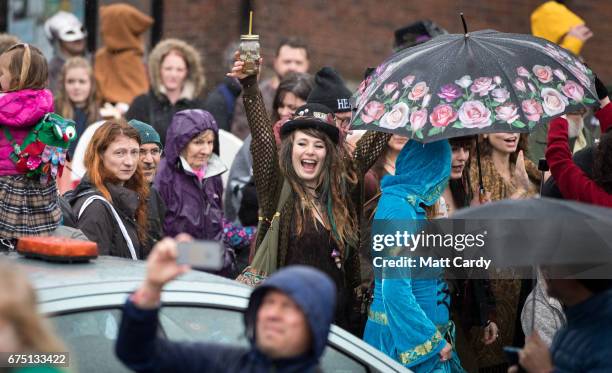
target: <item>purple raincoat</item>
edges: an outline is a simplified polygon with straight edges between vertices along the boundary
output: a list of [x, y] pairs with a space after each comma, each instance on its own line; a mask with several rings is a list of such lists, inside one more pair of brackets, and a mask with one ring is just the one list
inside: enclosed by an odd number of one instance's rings
[[[216, 153], [218, 153], [218, 127], [213, 117], [209, 112], [197, 109], [180, 111], [175, 115], [167, 132], [165, 150], [165, 157], [161, 160], [159, 170], [155, 178], [154, 184], [167, 206], [164, 224], [164, 233], [169, 236], [174, 236], [179, 233], [188, 233], [196, 239], [222, 240], [223, 226], [222, 198], [223, 194], [222, 180], [220, 175], [227, 170]], [[193, 138], [209, 128], [215, 133], [215, 151], [210, 158], [204, 179], [200, 182], [195, 174], [184, 168], [180, 158], [180, 153]]]

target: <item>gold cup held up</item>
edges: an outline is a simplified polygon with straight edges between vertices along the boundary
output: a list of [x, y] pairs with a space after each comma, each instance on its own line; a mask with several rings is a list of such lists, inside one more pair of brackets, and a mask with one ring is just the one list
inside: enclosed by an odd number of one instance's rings
[[240, 59], [244, 62], [243, 73], [249, 75], [256, 75], [259, 71], [260, 50], [259, 35], [252, 34], [252, 26], [253, 12], [250, 10], [249, 30], [249, 34], [245, 35], [241, 35], [239, 50], [240, 48]]

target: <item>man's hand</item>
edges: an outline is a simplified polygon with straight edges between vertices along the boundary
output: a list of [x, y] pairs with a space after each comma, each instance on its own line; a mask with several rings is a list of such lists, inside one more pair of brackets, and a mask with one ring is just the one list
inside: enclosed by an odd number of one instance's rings
[[553, 371], [553, 366], [549, 350], [546, 344], [542, 340], [536, 330], [527, 338], [526, 343], [523, 349], [519, 351], [519, 364], [526, 370], [531, 373], [548, 373]]
[[190, 267], [186, 265], [178, 265], [177, 260], [178, 253], [176, 243], [190, 241], [191, 237], [185, 234], [177, 235], [176, 240], [169, 238], [165, 238], [157, 243], [154, 247], [147, 260], [147, 271], [146, 278], [143, 284], [137, 291], [132, 299], [137, 306], [147, 309], [154, 308], [158, 306], [163, 286], [176, 278], [180, 275], [189, 271]]
[[440, 357], [440, 361], [447, 361], [451, 359], [452, 355], [452, 346], [450, 343], [446, 342], [446, 344], [444, 348], [439, 352]]
[[485, 345], [489, 345], [496, 341], [499, 336], [499, 329], [495, 322], [491, 322], [484, 328], [482, 341]]

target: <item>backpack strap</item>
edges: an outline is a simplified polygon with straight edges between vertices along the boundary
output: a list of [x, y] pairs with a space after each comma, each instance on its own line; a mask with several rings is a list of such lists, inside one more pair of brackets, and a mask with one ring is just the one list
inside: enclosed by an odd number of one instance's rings
[[106, 199], [101, 196], [97, 195], [92, 195], [85, 200], [78, 213], [77, 220], [79, 219], [87, 207], [95, 200], [99, 200], [104, 202], [110, 209], [113, 215], [119, 226], [121, 232], [126, 242], [133, 260], [138, 260], [135, 251], [132, 241], [128, 234], [125, 226], [118, 214], [112, 205]]
[[2, 125], [4, 134], [7, 140], [11, 145], [13, 149], [15, 155], [19, 155], [21, 152], [21, 148], [20, 146], [15, 140], [8, 128]]

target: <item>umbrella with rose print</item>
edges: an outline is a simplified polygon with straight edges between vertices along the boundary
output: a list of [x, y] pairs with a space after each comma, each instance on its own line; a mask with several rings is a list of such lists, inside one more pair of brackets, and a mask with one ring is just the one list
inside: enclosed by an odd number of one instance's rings
[[490, 29], [472, 33], [443, 35], [418, 46], [410, 48], [395, 54], [377, 68], [375, 72], [362, 82], [355, 96], [356, 111], [352, 123], [352, 129], [376, 130], [404, 135], [422, 142], [482, 133], [503, 132], [529, 132], [537, 125], [546, 123], [552, 118], [597, 102], [593, 73], [573, 56], [563, 49], [545, 40], [530, 35], [502, 33]]

